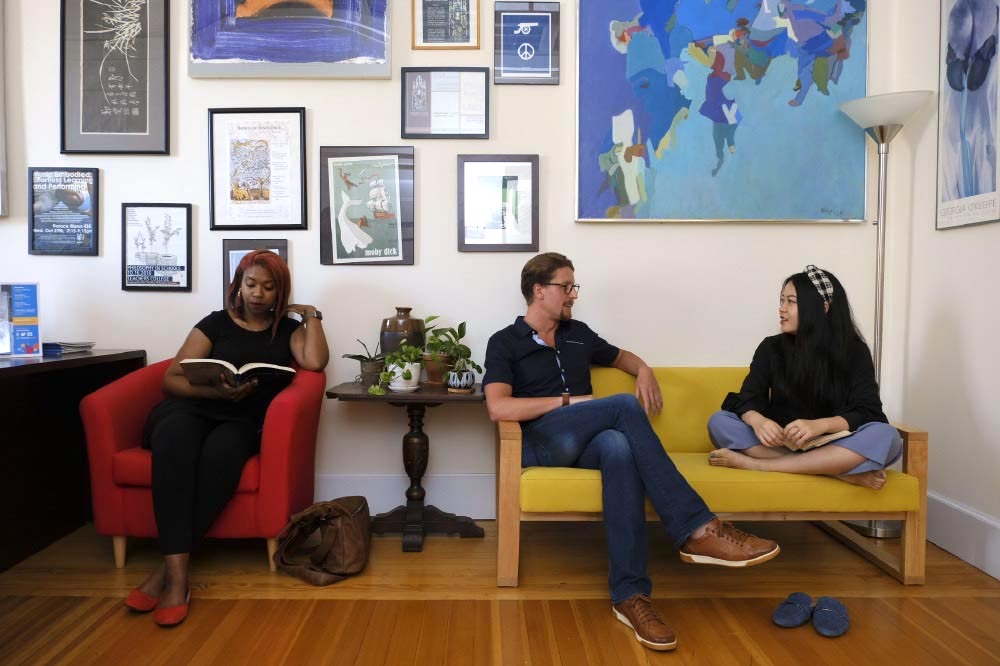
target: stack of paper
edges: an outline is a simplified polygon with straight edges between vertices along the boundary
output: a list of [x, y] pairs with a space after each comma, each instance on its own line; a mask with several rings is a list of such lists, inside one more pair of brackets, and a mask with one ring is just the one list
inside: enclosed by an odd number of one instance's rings
[[43, 356], [58, 356], [89, 351], [95, 346], [95, 342], [43, 342]]

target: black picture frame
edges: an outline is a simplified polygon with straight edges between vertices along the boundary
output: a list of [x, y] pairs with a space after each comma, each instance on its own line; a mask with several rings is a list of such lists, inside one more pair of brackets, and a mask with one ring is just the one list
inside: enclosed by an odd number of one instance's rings
[[[560, 79], [560, 2], [495, 2], [494, 7], [494, 85], [559, 85]], [[525, 64], [539, 57], [538, 66], [525, 66]], [[527, 20], [517, 20], [520, 16]]]
[[[192, 204], [180, 203], [121, 203], [122, 266], [121, 287], [123, 291], [192, 292]], [[176, 227], [175, 216], [182, 216], [183, 224]], [[185, 254], [180, 258], [176, 252], [179, 248]], [[163, 252], [155, 251], [162, 244]], [[174, 236], [184, 235], [175, 242]]]
[[481, 40], [481, 0], [466, 0], [463, 13], [462, 3], [449, 2], [448, 0], [411, 0], [411, 50], [479, 50]]
[[99, 252], [100, 224], [99, 170], [95, 168], [49, 167], [29, 167], [28, 172], [28, 246], [29, 254], [42, 255], [98, 256]]
[[[320, 258], [322, 265], [414, 265], [414, 244], [415, 226], [414, 221], [415, 175], [414, 147], [410, 146], [322, 146], [320, 150]], [[357, 162], [367, 160], [374, 160], [381, 157], [394, 159], [398, 166], [398, 187], [389, 189], [398, 190], [398, 194], [389, 191], [389, 202], [398, 197], [398, 204], [389, 206], [397, 219], [401, 250], [398, 260], [383, 256], [370, 260], [342, 257], [342, 248], [335, 247], [339, 234], [333, 229], [340, 211], [335, 214], [331, 204], [340, 188], [335, 182], [331, 189], [331, 165], [337, 160]], [[370, 201], [371, 188], [369, 183], [369, 192], [360, 194], [355, 201]], [[372, 219], [371, 225], [380, 225], [379, 219]], [[335, 178], [343, 178], [338, 170]], [[350, 215], [350, 210], [344, 209], [345, 215]], [[351, 189], [353, 181], [344, 189]], [[360, 182], [354, 187], [365, 187]]]
[[105, 2], [61, 0], [60, 62], [60, 151], [64, 154], [136, 154], [167, 155], [170, 147], [169, 94], [169, 0], [146, 0], [145, 11], [131, 12], [126, 8], [116, 8]]
[[[401, 137], [405, 139], [488, 139], [490, 127], [489, 67], [402, 67], [401, 72], [401, 84], [400, 109]], [[477, 78], [482, 77], [482, 123], [469, 121], [480, 114], [455, 113], [454, 123], [443, 131], [434, 131], [432, 124], [434, 84], [435, 74], [457, 74], [458, 85], [478, 85]], [[458, 131], [446, 131], [453, 128]], [[447, 85], [454, 85], [453, 80]]]
[[[304, 107], [253, 107], [249, 108], [208, 108], [210, 230], [305, 230], [308, 226], [306, 155], [306, 127]], [[282, 138], [287, 143], [288, 187], [285, 198], [288, 208], [287, 213], [282, 212], [274, 191], [270, 187], [271, 174], [270, 147], [275, 144], [264, 136], [268, 132], [281, 133], [278, 125], [283, 122], [290, 126], [297, 121], [297, 130], [288, 129]], [[237, 140], [225, 131], [217, 131], [217, 125], [223, 130], [228, 129], [240, 134], [243, 153], [239, 159], [246, 161], [245, 176], [240, 176], [236, 168], [224, 156], [231, 158], [236, 147], [230, 142], [228, 151], [220, 142]], [[262, 159], [250, 142], [267, 145], [261, 148], [269, 163], [261, 169], [257, 163]], [[239, 220], [232, 216], [237, 210], [255, 206], [259, 209]], [[255, 121], [258, 125], [256, 139], [251, 139], [252, 131], [248, 129]], [[266, 201], [262, 193], [267, 185], [266, 206], [253, 203]], [[221, 210], [224, 201], [231, 205], [225, 211]], [[252, 194], [257, 184], [257, 198]]]
[[223, 253], [222, 296], [223, 308], [227, 308], [226, 295], [238, 262], [233, 263], [234, 253], [241, 253], [239, 257], [251, 251], [259, 249], [267, 249], [275, 252], [288, 264], [288, 239], [250, 239], [224, 238], [223, 243]]
[[[462, 252], [537, 252], [539, 245], [539, 156], [526, 154], [457, 155], [458, 191], [458, 250]], [[530, 202], [523, 201], [524, 193], [530, 193]], [[526, 186], [523, 182], [526, 174], [530, 181]], [[528, 222], [530, 226], [524, 230], [524, 222]]]

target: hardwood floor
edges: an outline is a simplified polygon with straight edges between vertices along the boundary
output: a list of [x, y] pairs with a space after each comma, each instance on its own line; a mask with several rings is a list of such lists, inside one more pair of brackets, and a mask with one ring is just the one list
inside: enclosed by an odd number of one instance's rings
[[[267, 572], [264, 542], [212, 542], [192, 561], [192, 614], [182, 626], [168, 631], [155, 626], [149, 616], [131, 615], [121, 605], [122, 598], [159, 562], [155, 545], [148, 541], [131, 542], [127, 569], [114, 570], [110, 541], [85, 528], [0, 575], [0, 663], [118, 663], [217, 664], [240, 663], [341, 664], [622, 664], [906, 664], [1000, 664], [1000, 583], [932, 545], [928, 551], [928, 585], [904, 587], [809, 523], [756, 523], [749, 529], [780, 541], [783, 553], [771, 563], [743, 571], [684, 565], [660, 530], [651, 530], [650, 568], [656, 605], [678, 632], [679, 645], [673, 654], [644, 650], [610, 612], [606, 586], [606, 552], [600, 524], [525, 524], [522, 538], [521, 587], [495, 588], [495, 526], [485, 521], [486, 540], [429, 537], [423, 553], [401, 553], [399, 537], [375, 538], [369, 568], [360, 576], [326, 588], [314, 588], [289, 577]], [[842, 639], [823, 639], [809, 626], [782, 630], [769, 621], [774, 607], [791, 591], [840, 597], [850, 611], [852, 628]]]

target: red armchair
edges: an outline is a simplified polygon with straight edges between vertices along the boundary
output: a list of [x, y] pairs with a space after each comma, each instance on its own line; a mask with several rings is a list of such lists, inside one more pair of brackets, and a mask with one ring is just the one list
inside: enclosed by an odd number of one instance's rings
[[[169, 359], [133, 372], [86, 396], [80, 404], [88, 451], [95, 528], [99, 534], [112, 537], [116, 568], [125, 567], [126, 537], [157, 537], [151, 486], [151, 452], [141, 447], [144, 424], [151, 409], [163, 399], [162, 381], [169, 363]], [[267, 538], [269, 566], [274, 571], [272, 555], [276, 547], [276, 538], [291, 514], [301, 511], [313, 502], [315, 451], [319, 418], [325, 384], [325, 373], [299, 369], [289, 386], [276, 396], [268, 408], [262, 435], [261, 451], [245, 464], [236, 494], [210, 529], [208, 536], [218, 538]]]

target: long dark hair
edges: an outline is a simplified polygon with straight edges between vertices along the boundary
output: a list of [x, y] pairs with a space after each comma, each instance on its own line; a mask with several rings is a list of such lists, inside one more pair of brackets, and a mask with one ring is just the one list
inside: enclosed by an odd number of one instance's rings
[[289, 300], [291, 285], [290, 273], [286, 262], [277, 254], [268, 250], [255, 250], [244, 255], [234, 273], [234, 277], [228, 288], [226, 301], [228, 309], [234, 312], [239, 319], [245, 320], [246, 314], [245, 307], [240, 292], [245, 272], [255, 265], [263, 267], [270, 272], [275, 284], [276, 298], [274, 308], [274, 322], [272, 326], [272, 340], [276, 335], [281, 319]]
[[796, 289], [798, 316], [798, 329], [796, 334], [782, 335], [783, 370], [779, 375], [779, 381], [784, 381], [788, 390], [802, 396], [808, 405], [815, 406], [842, 403], [847, 398], [850, 369], [848, 365], [852, 347], [859, 342], [864, 343], [864, 338], [856, 326], [846, 292], [838, 279], [830, 272], [824, 271], [834, 287], [828, 311], [824, 311], [824, 299], [805, 272], [793, 274], [782, 283], [782, 290], [790, 281]]

